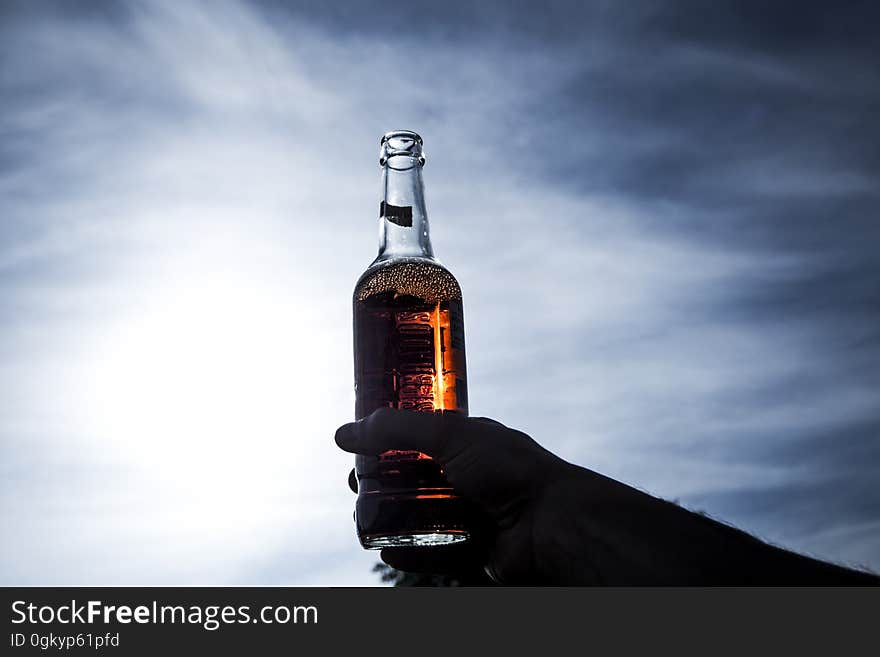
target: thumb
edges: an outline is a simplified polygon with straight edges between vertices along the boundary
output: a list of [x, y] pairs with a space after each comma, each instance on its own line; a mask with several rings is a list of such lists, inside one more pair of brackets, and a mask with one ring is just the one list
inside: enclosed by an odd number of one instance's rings
[[336, 433], [335, 439], [338, 446], [345, 451], [366, 455], [377, 455], [390, 450], [415, 450], [429, 455], [442, 463], [446, 462], [462, 451], [469, 443], [466, 433], [467, 418], [457, 413], [438, 413], [380, 408], [361, 420], [341, 426]]

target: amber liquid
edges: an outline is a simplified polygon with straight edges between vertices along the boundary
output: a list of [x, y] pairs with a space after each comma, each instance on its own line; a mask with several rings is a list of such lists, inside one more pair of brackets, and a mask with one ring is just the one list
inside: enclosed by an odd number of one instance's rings
[[[382, 407], [429, 412], [457, 412], [467, 414], [467, 390], [462, 305], [460, 288], [452, 275], [441, 266], [425, 260], [402, 260], [368, 270], [358, 283], [354, 296], [356, 415], [359, 419]], [[456, 496], [437, 463], [425, 454], [411, 451], [389, 451], [377, 457], [357, 456], [356, 463], [359, 491], [356, 509], [357, 531], [362, 544], [366, 548], [414, 545], [438, 545], [467, 539], [467, 510], [462, 500]]]

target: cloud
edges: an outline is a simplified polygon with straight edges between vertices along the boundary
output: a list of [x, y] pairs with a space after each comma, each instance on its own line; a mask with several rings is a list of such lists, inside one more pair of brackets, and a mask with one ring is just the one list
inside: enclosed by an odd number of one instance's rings
[[66, 5], [12, 6], [2, 29], [0, 180], [0, 387], [3, 521], [9, 529], [0, 576], [6, 583], [375, 583], [368, 555], [355, 546], [345, 479], [351, 461], [329, 441], [335, 426], [351, 417], [350, 293], [356, 277], [373, 257], [378, 135], [391, 128], [416, 128], [426, 137], [428, 200], [435, 250], [464, 288], [472, 410], [521, 428], [564, 457], [719, 516], [797, 549], [878, 567], [877, 431], [878, 281], [873, 73], [857, 23], [807, 7], [792, 24], [733, 5], [707, 11], [551, 3], [540, 11], [491, 3], [478, 6], [360, 3], [322, 8], [226, 2], [207, 8], [171, 2], [70, 10]]

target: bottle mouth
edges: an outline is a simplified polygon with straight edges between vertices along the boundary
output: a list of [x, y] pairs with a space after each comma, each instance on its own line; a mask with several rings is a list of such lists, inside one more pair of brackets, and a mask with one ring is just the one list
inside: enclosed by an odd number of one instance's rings
[[380, 166], [388, 166], [393, 169], [398, 170], [410, 169], [417, 165], [422, 166], [425, 162], [425, 157], [422, 149], [423, 143], [422, 137], [413, 131], [403, 130], [396, 130], [385, 133], [380, 141], [380, 149], [379, 162]]

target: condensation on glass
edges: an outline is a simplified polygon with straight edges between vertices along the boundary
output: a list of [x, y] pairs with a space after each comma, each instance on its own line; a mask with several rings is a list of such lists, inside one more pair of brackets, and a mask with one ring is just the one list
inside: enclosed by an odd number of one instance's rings
[[[382, 407], [427, 412], [468, 413], [462, 296], [457, 279], [432, 255], [421, 170], [425, 162], [420, 135], [410, 131], [392, 131], [381, 139], [382, 197], [379, 206], [379, 255], [358, 280], [353, 295], [356, 414], [357, 420]], [[437, 463], [423, 453], [411, 451], [389, 451], [377, 457], [356, 456], [358, 494], [355, 517], [359, 539], [365, 548], [374, 549], [395, 546], [425, 546], [445, 544], [468, 540], [466, 503], [455, 494]]]

